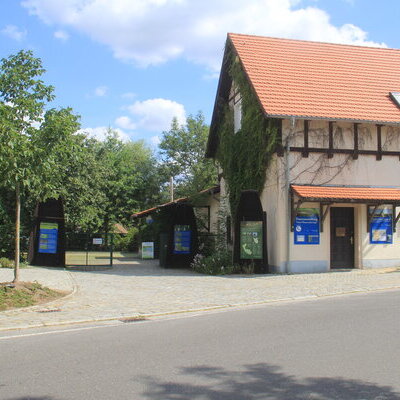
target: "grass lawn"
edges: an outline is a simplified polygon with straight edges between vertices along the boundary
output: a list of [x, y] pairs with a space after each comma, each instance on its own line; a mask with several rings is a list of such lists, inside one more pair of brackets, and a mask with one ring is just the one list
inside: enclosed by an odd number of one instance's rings
[[4, 283], [0, 283], [0, 311], [2, 311], [14, 308], [26, 307], [50, 301], [56, 299], [65, 295], [66, 293], [53, 290], [43, 286], [36, 282], [20, 282], [16, 284]]

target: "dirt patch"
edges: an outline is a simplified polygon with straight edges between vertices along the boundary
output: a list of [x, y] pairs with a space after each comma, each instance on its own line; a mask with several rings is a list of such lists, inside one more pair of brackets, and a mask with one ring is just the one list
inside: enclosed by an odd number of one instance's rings
[[37, 282], [20, 282], [15, 284], [11, 283], [0, 283], [0, 311], [16, 308], [26, 307], [47, 302], [64, 296], [68, 293], [65, 292], [53, 290], [43, 286]]

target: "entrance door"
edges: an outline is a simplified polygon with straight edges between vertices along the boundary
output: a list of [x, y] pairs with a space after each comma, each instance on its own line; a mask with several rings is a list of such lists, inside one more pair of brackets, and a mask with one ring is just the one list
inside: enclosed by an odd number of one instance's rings
[[330, 210], [331, 215], [330, 219], [331, 233], [331, 268], [354, 268], [354, 208], [346, 207], [332, 207]]

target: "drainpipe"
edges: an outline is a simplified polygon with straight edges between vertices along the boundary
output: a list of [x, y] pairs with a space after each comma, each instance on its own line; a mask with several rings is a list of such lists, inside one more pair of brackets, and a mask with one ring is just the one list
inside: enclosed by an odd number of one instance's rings
[[289, 166], [290, 158], [290, 139], [294, 133], [296, 120], [293, 116], [290, 121], [290, 129], [289, 134], [286, 139], [285, 150], [285, 156], [286, 160], [285, 167], [285, 179], [286, 183], [287, 203], [287, 250], [286, 254], [287, 258], [286, 265], [286, 274], [291, 272], [290, 264], [291, 254], [290, 250], [291, 244], [291, 210], [290, 187], [290, 164]]

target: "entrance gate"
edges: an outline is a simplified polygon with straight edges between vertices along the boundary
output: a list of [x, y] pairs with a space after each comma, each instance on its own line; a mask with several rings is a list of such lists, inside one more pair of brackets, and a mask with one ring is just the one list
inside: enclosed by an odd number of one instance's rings
[[84, 233], [66, 232], [66, 266], [113, 266], [114, 262], [129, 261], [137, 257], [137, 253], [132, 251], [124, 242], [125, 235], [117, 233]]

